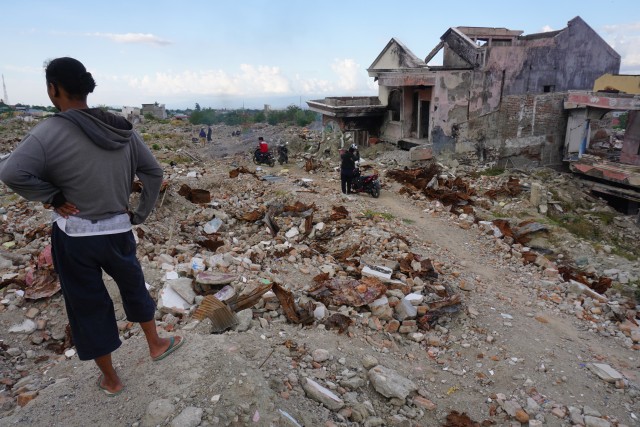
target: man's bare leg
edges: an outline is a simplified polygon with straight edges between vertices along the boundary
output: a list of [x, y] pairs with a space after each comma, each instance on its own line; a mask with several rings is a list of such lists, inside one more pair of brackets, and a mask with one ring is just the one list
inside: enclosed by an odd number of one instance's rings
[[[152, 320], [140, 323], [142, 329], [145, 335], [149, 349], [151, 358], [155, 358], [163, 354], [169, 347], [171, 343], [170, 338], [162, 338], [158, 335], [155, 320]], [[178, 336], [174, 337], [174, 345], [178, 344], [183, 338]]]
[[123, 385], [114, 368], [112, 364], [112, 360], [111, 353], [93, 359], [99, 368], [103, 375], [103, 377], [99, 385], [103, 388], [112, 393], [116, 393], [123, 389], [124, 385]]

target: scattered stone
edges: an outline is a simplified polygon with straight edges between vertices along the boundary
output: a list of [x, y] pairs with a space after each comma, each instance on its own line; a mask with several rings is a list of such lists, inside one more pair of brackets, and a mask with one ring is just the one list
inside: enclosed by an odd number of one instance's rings
[[17, 405], [21, 407], [26, 405], [38, 396], [38, 391], [28, 391], [30, 392], [25, 392], [18, 395], [17, 400]]
[[588, 415], [584, 415], [584, 422], [586, 427], [609, 427], [611, 426], [610, 422], [606, 420], [601, 418]]
[[39, 309], [35, 307], [30, 307], [25, 314], [25, 318], [26, 317], [29, 319], [34, 319], [40, 312], [40, 310]]
[[238, 322], [234, 329], [239, 332], [244, 332], [248, 331], [251, 327], [251, 322], [253, 318], [253, 312], [250, 308], [248, 309], [242, 310], [236, 313], [237, 318]]
[[22, 323], [14, 325], [9, 328], [9, 333], [27, 334], [31, 334], [36, 330], [37, 326], [33, 320], [29, 319], [25, 319]]
[[366, 381], [364, 379], [357, 376], [356, 376], [346, 379], [340, 381], [340, 385], [345, 388], [351, 390], [356, 390], [365, 386], [366, 385]]
[[170, 285], [171, 289], [175, 291], [180, 297], [190, 305], [194, 304], [196, 296], [192, 283], [192, 279], [188, 278], [180, 278], [166, 282]]
[[312, 356], [314, 361], [320, 363], [325, 361], [329, 359], [330, 357], [330, 352], [324, 349], [317, 349], [313, 351]]
[[167, 283], [160, 292], [158, 300], [158, 310], [163, 313], [167, 313], [177, 315], [181, 315], [192, 306], [185, 300]]
[[413, 400], [414, 405], [415, 405], [419, 408], [426, 410], [431, 411], [435, 410], [438, 406], [430, 400], [421, 396], [416, 396]]
[[170, 399], [158, 399], [150, 402], [141, 423], [141, 427], [153, 427], [164, 424], [165, 420], [174, 412], [175, 408]]
[[585, 416], [601, 417], [601, 415], [599, 411], [595, 409], [585, 405], [583, 408], [583, 411], [582, 411]]
[[377, 392], [388, 398], [406, 399], [409, 394], [417, 390], [418, 387], [410, 380], [401, 376], [395, 371], [381, 365], [377, 365], [369, 370], [368, 375], [370, 381]]
[[377, 365], [378, 365], [378, 359], [375, 357], [371, 355], [365, 355], [363, 358], [362, 363], [364, 368], [368, 370], [369, 370]]
[[302, 379], [302, 386], [307, 396], [323, 404], [329, 409], [333, 411], [337, 411], [344, 407], [344, 401], [331, 391], [309, 378]]
[[563, 419], [566, 417], [567, 413], [566, 409], [563, 407], [553, 407], [551, 411], [552, 415], [556, 416], [558, 418]]
[[400, 321], [407, 319], [412, 319], [416, 317], [417, 313], [417, 309], [412, 305], [410, 301], [403, 297], [395, 307], [396, 319]]
[[581, 409], [580, 408], [574, 407], [568, 407], [569, 415], [571, 422], [575, 425], [582, 425], [584, 424], [584, 420]]
[[171, 421], [170, 426], [173, 427], [195, 427], [199, 426], [202, 420], [203, 409], [195, 407], [187, 407], [177, 416]]
[[614, 383], [618, 380], [623, 379], [622, 375], [617, 371], [606, 364], [596, 363], [591, 363], [587, 365], [590, 370], [603, 380], [610, 383]]

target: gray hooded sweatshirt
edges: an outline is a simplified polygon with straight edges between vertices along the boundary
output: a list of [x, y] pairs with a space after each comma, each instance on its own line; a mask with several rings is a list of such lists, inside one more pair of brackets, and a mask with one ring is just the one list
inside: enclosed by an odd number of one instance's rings
[[34, 127], [7, 159], [0, 161], [0, 181], [27, 200], [48, 203], [58, 206], [67, 201], [75, 205], [79, 211], [78, 217], [90, 220], [102, 220], [127, 212], [132, 185], [135, 175], [142, 181], [143, 188], [139, 203], [133, 213], [132, 224], [142, 223], [152, 211], [162, 183], [162, 169], [148, 148], [126, 119], [98, 109], [70, 110], [57, 114]]

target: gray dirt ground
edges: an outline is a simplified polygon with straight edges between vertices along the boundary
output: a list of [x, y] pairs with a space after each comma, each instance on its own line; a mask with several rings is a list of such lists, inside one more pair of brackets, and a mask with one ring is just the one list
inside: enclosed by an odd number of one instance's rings
[[[637, 353], [617, 339], [598, 333], [597, 326], [562, 312], [547, 296], [539, 269], [506, 256], [495, 240], [476, 228], [462, 229], [447, 214], [426, 212], [423, 205], [398, 194], [399, 185], [386, 182], [379, 200], [366, 195], [328, 198], [340, 188], [337, 174], [328, 168], [309, 176], [299, 162], [289, 165], [290, 172], [284, 180], [264, 185], [267, 193], [287, 192], [296, 178], [311, 177], [319, 193], [297, 193], [298, 200], [326, 205], [338, 201], [352, 213], [371, 211], [389, 214], [388, 225], [443, 266], [443, 274], [474, 284], [471, 291], [462, 291], [465, 309], [444, 325], [446, 342], [429, 347], [363, 326], [350, 328], [351, 336], [316, 324], [306, 328], [277, 320], [264, 329], [255, 319], [248, 331], [210, 335], [198, 327], [186, 331], [179, 326], [175, 332], [188, 338], [186, 344], [174, 354], [159, 362], [150, 361], [144, 340], [137, 329], [114, 355], [114, 361], [127, 389], [120, 395], [109, 399], [96, 388], [97, 368], [92, 364], [74, 358], [53, 363], [41, 374], [48, 384], [31, 403], [0, 420], [0, 426], [121, 426], [144, 425], [149, 403], [166, 398], [174, 405], [165, 422], [169, 423], [188, 406], [205, 411], [199, 425], [295, 426], [281, 415], [283, 410], [304, 426], [343, 425], [388, 425], [390, 415], [401, 411], [367, 384], [357, 390], [359, 403], [368, 401], [383, 424], [339, 420], [335, 413], [307, 397], [296, 381], [309, 374], [330, 380], [346, 368], [366, 379], [363, 358], [374, 355], [378, 362], [413, 380], [437, 407], [402, 425], [411, 426], [440, 426], [451, 411], [466, 412], [474, 421], [493, 420], [496, 425], [512, 425], [514, 418], [492, 413], [499, 392], [524, 404], [529, 396], [540, 396], [550, 404], [541, 410], [543, 425], [560, 426], [573, 424], [552, 414], [552, 406], [590, 407], [621, 425], [639, 425], [640, 405], [636, 392], [617, 388], [597, 378], [584, 366], [590, 362], [608, 363], [637, 384], [640, 364]], [[254, 146], [252, 138], [243, 143], [229, 141], [205, 148], [189, 147], [207, 164], [211, 188], [223, 181], [233, 162], [255, 169], [246, 157], [233, 156], [235, 152], [246, 152]], [[320, 348], [327, 350], [332, 357], [320, 367], [300, 369], [301, 359], [283, 344], [289, 340], [310, 352]], [[310, 276], [283, 267], [282, 278], [293, 285], [309, 280]], [[161, 273], [145, 265], [147, 282], [158, 286]], [[15, 312], [0, 312], [3, 330], [15, 322]], [[166, 201], [166, 209], [176, 208], [180, 200]], [[16, 339], [3, 333], [6, 343]], [[206, 179], [198, 183], [206, 189]]]

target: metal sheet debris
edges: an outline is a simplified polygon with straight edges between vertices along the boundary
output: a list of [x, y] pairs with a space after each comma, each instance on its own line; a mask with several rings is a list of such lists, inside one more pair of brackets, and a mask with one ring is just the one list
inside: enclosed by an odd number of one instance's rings
[[201, 189], [191, 189], [188, 185], [184, 184], [180, 187], [178, 194], [184, 197], [193, 203], [198, 204], [202, 204], [211, 202], [211, 196], [209, 191]]
[[351, 318], [343, 314], [339, 313], [334, 313], [325, 320], [324, 324], [328, 329], [332, 329], [337, 328], [339, 333], [344, 333], [354, 321]]
[[285, 289], [277, 283], [274, 283], [272, 289], [279, 301], [288, 320], [296, 324], [309, 324], [313, 323], [315, 319], [313, 313], [315, 305], [310, 301], [301, 308], [296, 307], [295, 301], [291, 292]]
[[36, 268], [28, 271], [25, 277], [25, 299], [37, 300], [50, 297], [60, 291], [60, 284], [53, 267], [53, 263], [50, 244], [38, 255]]
[[377, 299], [386, 292], [386, 286], [378, 279], [371, 277], [364, 277], [359, 280], [351, 278], [336, 278], [319, 283], [309, 290], [309, 295], [327, 305], [346, 305], [354, 307], [360, 307], [371, 303]]

